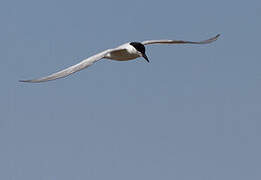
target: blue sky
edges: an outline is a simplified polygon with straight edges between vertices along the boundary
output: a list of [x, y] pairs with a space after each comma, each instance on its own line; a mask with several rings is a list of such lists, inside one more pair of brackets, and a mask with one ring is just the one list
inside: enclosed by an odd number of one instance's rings
[[[54, 180], [87, 179], [100, 180], [104, 179], [119, 180], [147, 179], [154, 180], [162, 179], [167, 180], [229, 180], [233, 179], [242, 180], [248, 179], [257, 180], [261, 179], [261, 109], [261, 64], [260, 57], [261, 5], [260, 1], [209, 1], [205, 0], [147, 1], [107, 1], [103, 0], [89, 1], [56, 1], [52, 0], [38, 1], [27, 0], [23, 1], [1, 1], [0, 11], [1, 33], [0, 48], [1, 91], [0, 112], [0, 179], [11, 180]], [[147, 47], [147, 54], [151, 62], [149, 64], [141, 58], [127, 62], [119, 62], [103, 60], [88, 68], [67, 78], [40, 84], [19, 83], [18, 80], [40, 77], [77, 63], [83, 59], [105, 49], [114, 47], [129, 41], [139, 41], [153, 39], [167, 39], [202, 40], [213, 36], [221, 32], [220, 40], [208, 45], [153, 45]]]

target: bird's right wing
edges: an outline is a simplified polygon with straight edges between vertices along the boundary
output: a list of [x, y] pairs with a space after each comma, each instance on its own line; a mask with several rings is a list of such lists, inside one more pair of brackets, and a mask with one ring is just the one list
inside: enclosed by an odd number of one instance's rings
[[119, 49], [109, 49], [102, 52], [88, 58], [75, 65], [69, 67], [65, 69], [58, 72], [52, 74], [48, 76], [37, 79], [27, 80], [20, 80], [20, 82], [27, 82], [36, 83], [48, 81], [53, 80], [60, 78], [62, 78], [72, 74], [85, 68], [86, 68], [99, 60], [105, 57], [106, 54], [113, 51], [117, 50]]
[[217, 35], [214, 37], [210, 38], [206, 40], [200, 41], [192, 41], [176, 40], [151, 40], [143, 41], [142, 43], [143, 45], [154, 44], [207, 44], [217, 40], [220, 35], [219, 33], [218, 35]]

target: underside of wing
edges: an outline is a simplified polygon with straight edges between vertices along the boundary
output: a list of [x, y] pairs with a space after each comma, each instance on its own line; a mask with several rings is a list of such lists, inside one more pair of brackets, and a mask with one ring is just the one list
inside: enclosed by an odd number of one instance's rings
[[206, 40], [200, 41], [192, 41], [176, 40], [153, 40], [143, 41], [142, 43], [143, 45], [156, 44], [206, 44], [216, 41], [220, 35], [219, 33], [218, 35], [217, 35], [214, 37], [210, 38]]
[[90, 57], [86, 59], [75, 65], [69, 67], [65, 69], [58, 72], [52, 74], [48, 76], [37, 79], [27, 80], [20, 80], [20, 82], [27, 82], [36, 83], [48, 81], [53, 80], [60, 78], [62, 78], [72, 74], [85, 68], [86, 68], [94, 63], [99, 60], [103, 58], [109, 52], [113, 51], [113, 49], [111, 50], [107, 50]]

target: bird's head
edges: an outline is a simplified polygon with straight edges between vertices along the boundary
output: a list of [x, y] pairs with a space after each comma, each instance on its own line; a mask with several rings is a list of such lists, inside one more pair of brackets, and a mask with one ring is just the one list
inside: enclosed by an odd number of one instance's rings
[[145, 51], [145, 47], [142, 43], [138, 42], [131, 42], [130, 45], [134, 47], [137, 51], [139, 53], [140, 57], [143, 57], [148, 63], [149, 61], [147, 55], [145, 53], [146, 49]]

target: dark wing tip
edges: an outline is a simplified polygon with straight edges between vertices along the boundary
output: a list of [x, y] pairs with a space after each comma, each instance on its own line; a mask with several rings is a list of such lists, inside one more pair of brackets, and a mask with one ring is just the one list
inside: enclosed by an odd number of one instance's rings
[[218, 39], [221, 34], [217, 34], [214, 38], [216, 41]]
[[217, 34], [213, 39], [217, 40], [221, 34]]
[[199, 42], [199, 44], [207, 44], [213, 42], [217, 40], [221, 34], [217, 34], [217, 35], [211, 38], [204, 41]]
[[36, 83], [41, 81], [33, 80], [19, 80], [19, 82], [33, 83]]
[[19, 80], [19, 82], [30, 82], [30, 80]]

